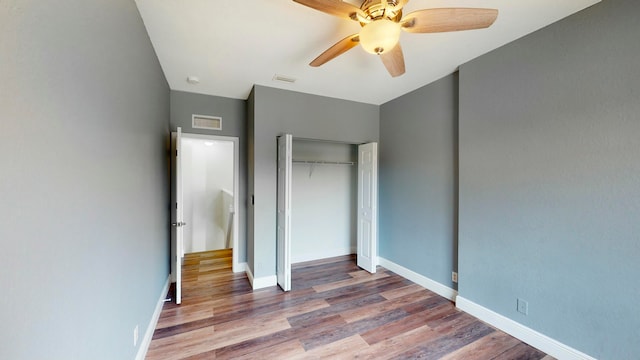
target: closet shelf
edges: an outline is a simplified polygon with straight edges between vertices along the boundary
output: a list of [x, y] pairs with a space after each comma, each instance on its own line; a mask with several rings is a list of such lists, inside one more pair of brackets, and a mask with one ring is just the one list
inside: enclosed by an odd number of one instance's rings
[[291, 161], [294, 163], [307, 164], [311, 164], [315, 165], [317, 164], [326, 165], [354, 165], [357, 163], [353, 162], [333, 161], [313, 160], [295, 160], [295, 159]]

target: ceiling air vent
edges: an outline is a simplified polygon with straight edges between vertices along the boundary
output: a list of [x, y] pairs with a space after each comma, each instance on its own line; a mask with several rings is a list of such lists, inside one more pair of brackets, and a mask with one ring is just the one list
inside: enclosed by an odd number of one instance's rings
[[192, 116], [192, 128], [198, 129], [215, 130], [222, 130], [222, 118], [214, 116], [198, 115], [194, 114]]
[[291, 84], [295, 83], [297, 79], [289, 76], [281, 75], [277, 74], [271, 79], [274, 81], [282, 82]]

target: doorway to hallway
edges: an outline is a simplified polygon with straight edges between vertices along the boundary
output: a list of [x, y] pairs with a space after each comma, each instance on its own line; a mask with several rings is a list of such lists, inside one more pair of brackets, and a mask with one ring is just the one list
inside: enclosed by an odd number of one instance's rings
[[233, 155], [234, 145], [232, 141], [197, 138], [191, 137], [187, 134], [183, 134], [182, 151], [183, 195], [183, 202], [184, 220], [188, 225], [184, 227], [184, 253], [192, 253], [233, 248], [233, 226], [235, 214], [233, 203], [235, 195], [233, 184], [234, 177], [233, 170]]
[[238, 222], [237, 218], [239, 183], [239, 142], [237, 137], [230, 137], [182, 133], [181, 128], [172, 134], [172, 187], [171, 192], [172, 202], [171, 221], [173, 226], [171, 252], [172, 279], [175, 283], [175, 303], [180, 304], [182, 297], [182, 266], [185, 260], [185, 254], [190, 254], [227, 249], [232, 253], [232, 271], [239, 269], [238, 256]]

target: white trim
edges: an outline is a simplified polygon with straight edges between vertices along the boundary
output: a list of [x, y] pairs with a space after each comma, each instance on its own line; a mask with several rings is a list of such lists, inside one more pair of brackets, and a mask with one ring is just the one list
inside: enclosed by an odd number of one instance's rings
[[406, 268], [382, 257], [378, 257], [378, 264], [383, 267], [435, 293], [452, 301], [456, 302], [457, 291], [431, 279]]
[[354, 247], [347, 246], [349, 247], [322, 249], [325, 251], [311, 251], [300, 254], [292, 255], [291, 259], [291, 263], [294, 264], [305, 262], [330, 258], [349, 255], [358, 253], [357, 252]]
[[137, 360], [144, 360], [151, 342], [153, 334], [160, 316], [171, 281], [171, 276], [169, 276], [165, 284], [162, 289], [160, 296], [153, 314], [151, 318], [141, 342], [140, 343], [137, 354], [135, 358]]
[[249, 266], [247, 266], [245, 271], [248, 279], [251, 285], [253, 290], [260, 289], [277, 285], [277, 275], [265, 276], [267, 277], [254, 278], [254, 277]]
[[253, 288], [253, 275], [251, 270], [249, 266], [247, 264], [245, 271], [246, 274], [249, 281]]
[[456, 307], [491, 325], [528, 344], [556, 358], [566, 360], [596, 360], [596, 359], [532, 329], [471, 301], [458, 295], [456, 302]]

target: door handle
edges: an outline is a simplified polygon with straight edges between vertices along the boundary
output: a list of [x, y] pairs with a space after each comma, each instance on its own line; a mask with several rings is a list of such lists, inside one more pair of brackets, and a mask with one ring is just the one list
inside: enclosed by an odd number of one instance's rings
[[180, 227], [185, 226], [188, 224], [185, 222], [178, 222], [170, 224], [175, 227]]

